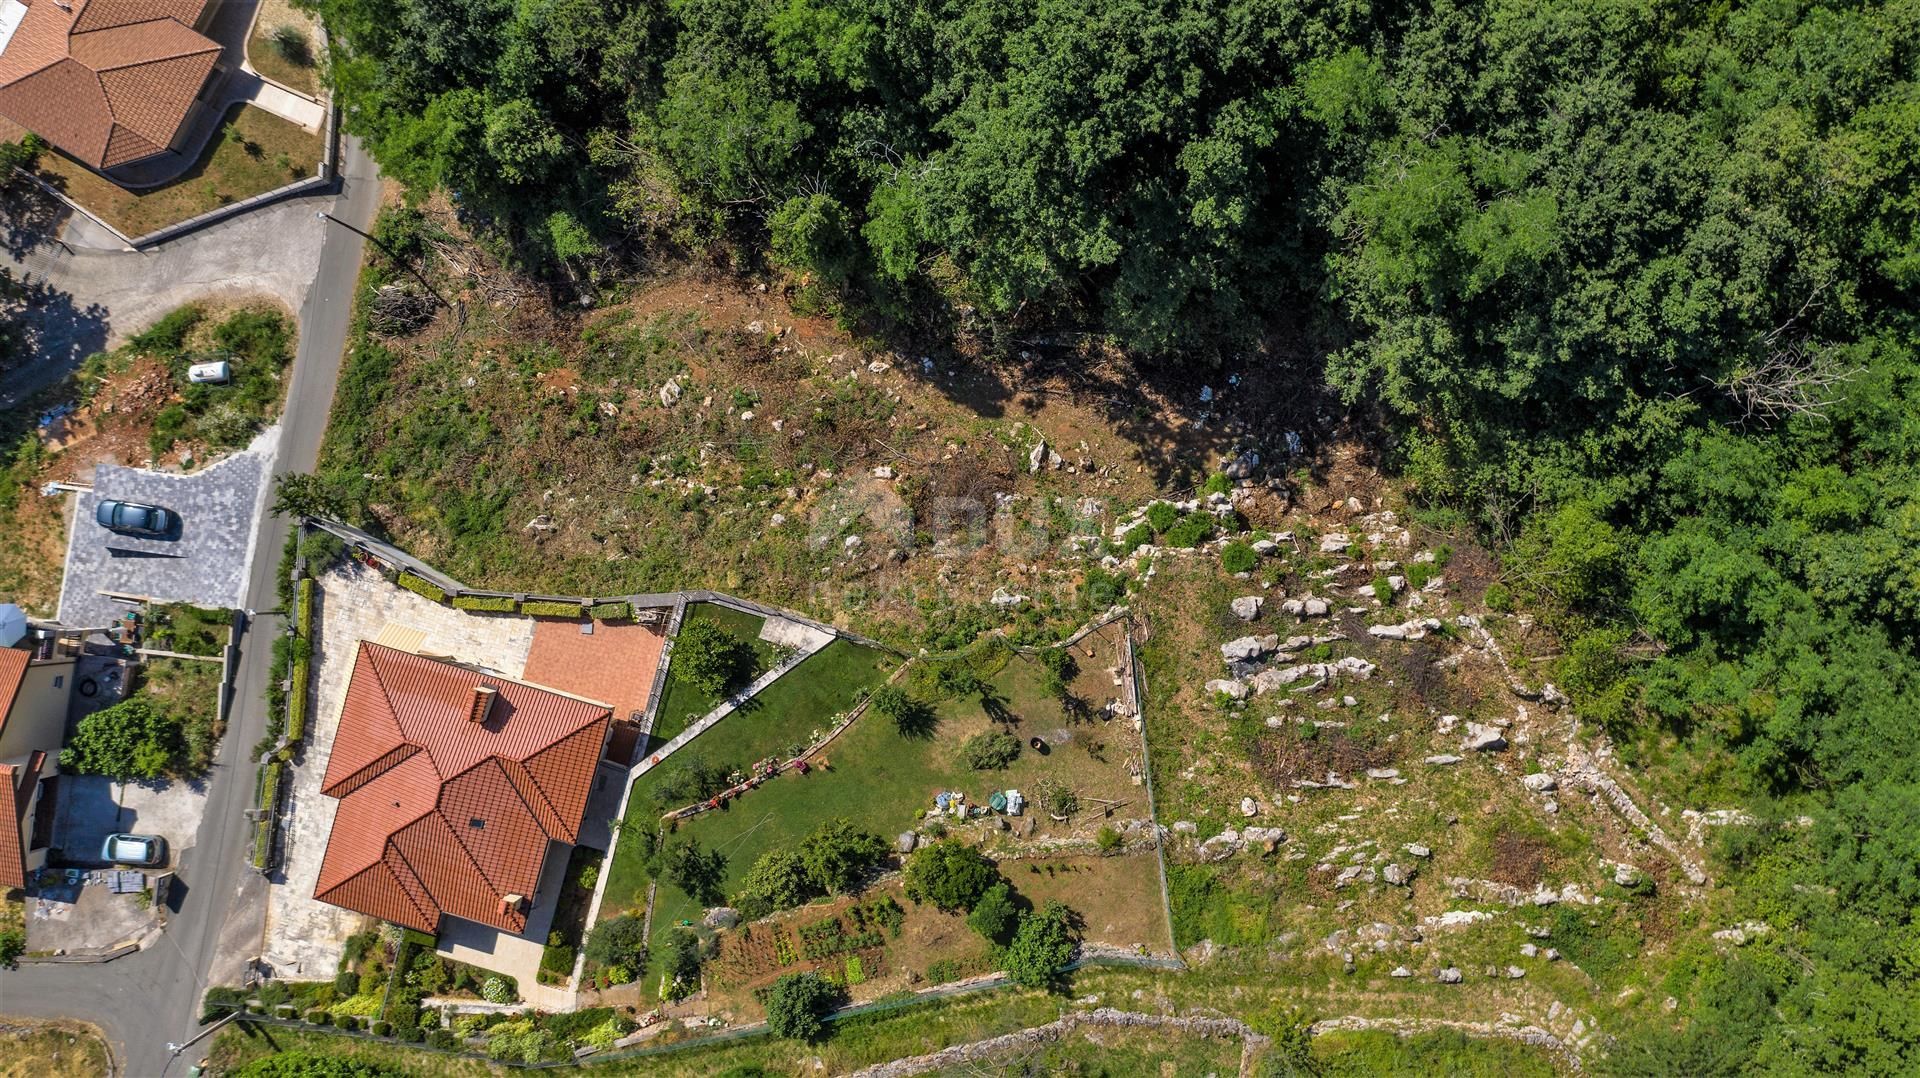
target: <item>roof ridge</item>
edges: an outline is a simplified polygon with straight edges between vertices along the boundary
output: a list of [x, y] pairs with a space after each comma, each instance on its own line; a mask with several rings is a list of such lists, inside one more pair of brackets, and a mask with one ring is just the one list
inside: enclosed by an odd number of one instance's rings
[[[551, 799], [525, 761], [496, 756], [492, 758], [502, 761], [502, 770], [523, 801], [527, 801], [527, 794], [522, 788], [522, 775], [526, 785], [531, 786], [549, 815], [557, 822], [566, 833], [561, 836], [548, 836], [572, 844], [577, 841], [576, 829], [568, 828], [565, 818]], [[541, 815], [530, 802], [528, 808], [545, 830]], [[527, 759], [534, 759], [561, 743], [556, 741], [555, 746], [550, 746]]]
[[[444, 781], [437, 792], [435, 802], [429, 814], [438, 817], [457, 847], [497, 899], [505, 894], [500, 887], [480, 866], [479, 861], [468, 847], [454, 821], [449, 818], [442, 807], [447, 785], [459, 777], [472, 773], [488, 762], [499, 758], [491, 756], [482, 759], [471, 767]], [[511, 778], [503, 770], [503, 777], [507, 777], [509, 785], [513, 785]], [[530, 815], [536, 815], [530, 806], [526, 806]]]
[[[418, 871], [390, 833], [383, 843], [382, 856], [367, 868], [371, 869], [376, 865], [387, 865], [385, 855], [389, 851], [400, 861], [412, 878], [417, 889], [432, 902], [433, 908], [430, 916], [428, 910], [421, 908], [420, 903], [413, 898], [413, 888], [407, 887], [403, 881], [399, 881], [398, 874], [394, 873], [396, 881], [400, 883], [399, 889], [409, 905], [419, 912], [423, 921], [434, 922], [436, 929], [438, 919], [444, 912], [430, 890], [421, 878]], [[393, 872], [392, 866], [388, 865], [389, 872]], [[424, 815], [412, 822], [417, 823]]]
[[156, 64], [188, 59], [222, 51], [218, 44], [209, 41], [206, 47], [199, 48], [136, 59], [121, 63], [104, 64], [96, 68], [83, 64], [98, 75], [110, 72], [125, 71]]

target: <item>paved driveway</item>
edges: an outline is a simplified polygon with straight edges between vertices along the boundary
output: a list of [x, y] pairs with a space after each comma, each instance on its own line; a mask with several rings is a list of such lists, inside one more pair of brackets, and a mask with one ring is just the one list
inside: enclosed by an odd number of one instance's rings
[[[220, 608], [242, 607], [255, 524], [268, 492], [267, 478], [272, 465], [277, 429], [269, 429], [246, 450], [196, 473], [183, 476], [103, 464], [96, 468], [93, 491], [77, 496], [59, 610], [60, 621], [74, 627], [105, 627], [129, 607], [100, 594], [101, 590]], [[163, 539], [141, 538], [109, 531], [94, 523], [95, 507], [103, 497], [155, 505], [173, 510], [181, 519], [180, 535]]]
[[102, 864], [99, 857], [106, 835], [118, 832], [160, 835], [167, 840], [168, 854], [162, 868], [174, 867], [181, 854], [195, 845], [198, 826], [206, 804], [207, 788], [204, 782], [153, 782], [122, 785], [102, 776], [64, 775], [59, 778], [59, 799], [53, 844], [61, 850], [64, 861], [82, 864]]

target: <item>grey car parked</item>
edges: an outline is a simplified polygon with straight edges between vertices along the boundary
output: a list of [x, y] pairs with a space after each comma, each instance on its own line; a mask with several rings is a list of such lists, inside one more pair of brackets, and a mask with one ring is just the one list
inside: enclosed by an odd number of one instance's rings
[[96, 509], [96, 523], [115, 531], [145, 535], [160, 536], [171, 532], [178, 521], [177, 515], [164, 508], [136, 503], [107, 499], [99, 502]]
[[150, 866], [158, 865], [165, 859], [166, 843], [162, 836], [116, 833], [107, 836], [102, 846], [101, 859], [111, 863]]

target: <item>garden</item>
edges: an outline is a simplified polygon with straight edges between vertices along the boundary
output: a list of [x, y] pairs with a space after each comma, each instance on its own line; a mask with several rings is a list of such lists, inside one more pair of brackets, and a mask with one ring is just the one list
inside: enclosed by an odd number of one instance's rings
[[130, 239], [315, 175], [323, 155], [323, 133], [308, 130], [253, 105], [240, 103], [231, 108], [220, 128], [208, 140], [198, 160], [177, 178], [156, 187], [134, 190], [124, 188], [53, 150], [40, 155], [35, 169], [45, 180]]
[[190, 779], [207, 773], [222, 731], [218, 711], [221, 664], [200, 659], [147, 658], [139, 665], [133, 692], [123, 700], [82, 717], [58, 758], [63, 772], [104, 775], [120, 781], [167, 778]]
[[749, 684], [779, 660], [774, 645], [758, 638], [764, 619], [714, 603], [699, 603], [688, 606], [674, 644], [675, 652], [656, 710], [651, 739], [653, 747], [672, 739], [719, 704], [729, 693]]
[[[619, 962], [619, 983], [647, 975], [646, 991], [672, 999], [704, 983], [711, 1003], [754, 1010], [773, 981], [806, 972], [859, 997], [993, 970], [995, 952], [958, 912], [916, 905], [898, 880], [869, 888], [865, 882], [895, 860], [897, 837], [911, 831], [920, 845], [947, 837], [992, 854], [1020, 910], [1070, 906], [1093, 940], [1129, 949], [1167, 953], [1172, 947], [1152, 853], [1138, 732], [1112, 709], [1124, 628], [1116, 624], [1065, 647], [1026, 655], [994, 639], [957, 657], [917, 662], [903, 677], [878, 685], [885, 661], [875, 653], [842, 640], [806, 662], [637, 781], [629, 800], [600, 922], [639, 921], [653, 882], [651, 936], [633, 942]], [[868, 709], [800, 768], [769, 774], [765, 761], [792, 759], [833, 728], [832, 705], [846, 703], [871, 688]], [[702, 921], [706, 910], [723, 904], [737, 910], [745, 927], [717, 931]], [[987, 809], [1009, 790], [1020, 790], [1030, 804], [1017, 816]], [[954, 792], [947, 811], [930, 819], [938, 795]], [[1030, 857], [1043, 844], [1069, 856]], [[740, 777], [766, 775], [759, 784], [740, 791]], [[810, 709], [792, 706], [802, 692], [817, 700]], [[821, 692], [821, 682], [840, 683], [840, 694]], [[882, 925], [871, 920], [886, 908], [896, 912]]]

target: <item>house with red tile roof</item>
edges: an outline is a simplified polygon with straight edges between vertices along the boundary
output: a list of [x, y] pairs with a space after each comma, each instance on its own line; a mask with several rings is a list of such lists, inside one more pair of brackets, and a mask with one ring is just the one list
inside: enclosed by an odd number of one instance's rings
[[29, 646], [0, 648], [0, 818], [0, 885], [0, 890], [25, 887], [28, 875], [46, 863], [56, 781], [58, 776], [57, 755], [62, 744], [75, 665], [71, 657]]
[[82, 163], [96, 169], [109, 169], [169, 152], [187, 129], [222, 47], [199, 31], [208, 15], [208, 0], [0, 0], [0, 116], [38, 135]]
[[607, 704], [363, 640], [359, 646], [320, 790], [338, 801], [314, 896], [326, 903], [434, 934], [446, 915], [518, 934], [526, 929], [528, 912], [545, 896], [535, 895], [547, 857], [577, 843], [596, 770], [608, 736], [612, 711]]

